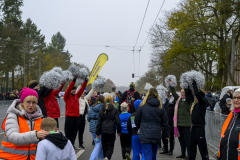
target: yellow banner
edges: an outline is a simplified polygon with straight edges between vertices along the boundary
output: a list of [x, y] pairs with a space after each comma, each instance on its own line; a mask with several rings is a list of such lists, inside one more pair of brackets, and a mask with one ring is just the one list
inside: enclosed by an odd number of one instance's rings
[[104, 65], [108, 60], [108, 56], [107, 55], [103, 53], [104, 54], [100, 54], [96, 62], [95, 63], [95, 64], [92, 70], [89, 78], [89, 83], [87, 84], [91, 84], [96, 78], [98, 74]]

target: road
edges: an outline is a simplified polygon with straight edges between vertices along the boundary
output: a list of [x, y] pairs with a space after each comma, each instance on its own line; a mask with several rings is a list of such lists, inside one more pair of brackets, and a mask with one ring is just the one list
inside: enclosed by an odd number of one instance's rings
[[[83, 144], [86, 149], [84, 150], [76, 150], [76, 155], [78, 159], [79, 160], [89, 160], [89, 158], [93, 149], [94, 149], [94, 145], [92, 145], [92, 137], [89, 131], [89, 124], [87, 121], [86, 124], [84, 135], [84, 144]], [[157, 160], [175, 160], [175, 157], [179, 155], [180, 155], [180, 146], [177, 138], [175, 138], [175, 144], [174, 155], [170, 156], [166, 155], [162, 155], [158, 153], [161, 151], [158, 151], [157, 158]], [[120, 142], [120, 138], [118, 136], [115, 143], [115, 145], [114, 152], [112, 158], [112, 160], [120, 160], [122, 159]], [[64, 131], [64, 127], [65, 117], [61, 117], [60, 119], [59, 117], [60, 130]], [[75, 147], [78, 148], [78, 138], [77, 138], [75, 143]], [[0, 139], [1, 141], [3, 137], [3, 133], [0, 133]], [[197, 157], [197, 160], [199, 160], [202, 158]]]

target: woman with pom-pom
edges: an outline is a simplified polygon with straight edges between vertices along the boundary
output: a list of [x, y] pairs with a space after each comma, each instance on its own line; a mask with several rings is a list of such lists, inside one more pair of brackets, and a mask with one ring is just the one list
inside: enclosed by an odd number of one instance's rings
[[186, 148], [189, 156], [190, 135], [191, 121], [190, 109], [194, 100], [194, 98], [189, 86], [188, 89], [181, 89], [181, 96], [179, 96], [176, 92], [174, 87], [172, 87], [172, 82], [173, 81], [169, 80], [170, 88], [171, 91], [173, 96], [177, 101], [176, 101], [174, 117], [174, 135], [175, 137], [179, 137], [180, 147], [181, 145], [181, 150], [182, 154], [181, 155], [176, 157], [177, 158], [188, 159], [188, 157], [186, 155]]

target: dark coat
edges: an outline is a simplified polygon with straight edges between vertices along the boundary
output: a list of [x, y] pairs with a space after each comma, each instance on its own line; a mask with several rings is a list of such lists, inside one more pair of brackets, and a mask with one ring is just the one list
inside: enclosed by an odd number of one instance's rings
[[231, 106], [228, 106], [226, 103], [223, 107], [222, 105], [222, 114], [229, 115]]
[[226, 99], [228, 98], [232, 99], [233, 98], [231, 93], [228, 93], [227, 95], [226, 93], [220, 101], [220, 108], [222, 109], [226, 104]]
[[4, 95], [2, 94], [0, 94], [0, 100], [4, 100]]
[[43, 87], [40, 88], [40, 90], [36, 90], [38, 94], [39, 98], [37, 105], [39, 106], [42, 112], [43, 116], [44, 117], [42, 118], [47, 117], [47, 113], [46, 108], [44, 102], [44, 98], [48, 96], [48, 95], [51, 91], [51, 89], [47, 89], [47, 88], [43, 86]]
[[108, 134], [112, 134], [116, 133], [116, 125], [117, 127], [117, 133], [121, 133], [121, 131], [122, 129], [118, 110], [112, 104], [108, 104], [108, 108], [106, 110], [106, 104], [103, 105], [99, 112], [98, 121], [98, 123], [96, 127], [96, 135], [100, 135], [101, 133]]
[[168, 105], [165, 105], [164, 108], [166, 110], [168, 118], [169, 124], [168, 122], [169, 126], [170, 132], [174, 132], [174, 125], [173, 120], [175, 108], [175, 102], [176, 104], [175, 100], [173, 103], [168, 103]]
[[141, 107], [140, 106], [136, 112], [135, 119], [135, 125], [138, 127], [140, 127], [140, 139], [141, 143], [153, 144], [157, 144], [160, 142], [161, 132], [161, 130], [162, 126], [165, 132], [166, 130], [166, 137], [169, 137], [169, 130], [168, 119], [167, 114], [165, 109], [159, 109], [160, 103], [158, 99], [156, 98], [151, 97], [147, 99], [147, 103]]
[[132, 113], [127, 122], [127, 129], [129, 134], [132, 135], [138, 135], [138, 133], [137, 133], [139, 129], [139, 127], [134, 127], [133, 129], [132, 124], [133, 123], [135, 122], [132, 122], [132, 118], [131, 120], [132, 116], [134, 120], [135, 118], [136, 111], [135, 113], [134, 111], [133, 115]]

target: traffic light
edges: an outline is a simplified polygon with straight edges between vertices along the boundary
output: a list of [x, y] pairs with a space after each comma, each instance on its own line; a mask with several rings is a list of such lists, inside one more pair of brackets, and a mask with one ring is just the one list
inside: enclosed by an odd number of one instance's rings
[[134, 78], [134, 72], [132, 75], [132, 78]]

